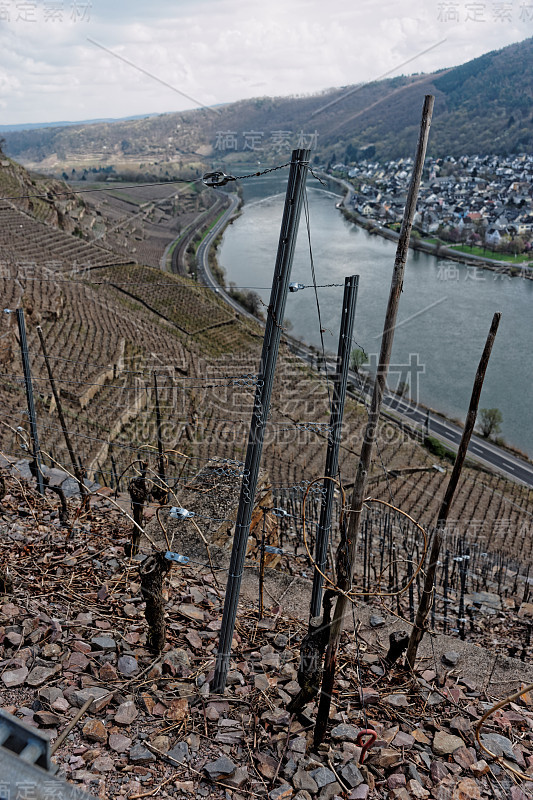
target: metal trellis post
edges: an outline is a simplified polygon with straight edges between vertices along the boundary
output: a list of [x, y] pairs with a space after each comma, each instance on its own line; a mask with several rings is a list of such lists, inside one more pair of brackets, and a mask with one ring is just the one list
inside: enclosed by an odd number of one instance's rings
[[334, 480], [337, 476], [339, 453], [352, 339], [359, 277], [355, 275], [345, 278], [345, 284], [338, 349], [337, 366], [333, 390], [333, 397], [330, 418], [330, 427], [324, 476], [323, 496], [317, 533], [315, 560], [316, 566], [314, 574], [310, 610], [310, 618], [320, 616], [324, 579], [322, 574], [326, 568], [328, 545], [330, 534], [333, 502], [335, 486]]
[[212, 688], [213, 693], [223, 693], [230, 661], [232, 643], [245, 558], [263, 445], [265, 429], [269, 413], [273, 382], [282, 331], [282, 325], [297, 234], [306, 182], [310, 150], [296, 149], [292, 154], [284, 210], [264, 337], [258, 381], [256, 389], [243, 476], [227, 585], [215, 671]]
[[33, 456], [36, 465], [37, 483], [37, 487], [40, 494], [44, 495], [45, 491], [40, 456], [40, 450], [37, 427], [29, 358], [24, 314], [24, 310], [20, 308], [16, 310], [19, 333], [26, 393], [31, 436], [33, 448]]

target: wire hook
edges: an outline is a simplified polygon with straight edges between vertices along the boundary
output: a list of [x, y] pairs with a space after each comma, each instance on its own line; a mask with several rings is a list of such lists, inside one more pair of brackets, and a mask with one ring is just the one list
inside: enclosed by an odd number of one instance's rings
[[[375, 730], [368, 728], [359, 731], [356, 740], [356, 745], [362, 747], [359, 763], [363, 765], [366, 755], [367, 751], [375, 742], [377, 738], [377, 733]], [[368, 736], [369, 740], [363, 743], [363, 738]]]

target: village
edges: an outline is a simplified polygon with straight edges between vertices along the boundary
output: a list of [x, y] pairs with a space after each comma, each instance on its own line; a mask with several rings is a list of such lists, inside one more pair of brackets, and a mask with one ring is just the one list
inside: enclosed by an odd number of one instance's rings
[[[428, 158], [419, 196], [417, 213], [414, 220], [415, 236], [436, 237], [444, 242], [466, 247], [466, 252], [489, 256], [493, 253], [495, 258], [523, 256], [520, 260], [527, 260], [532, 248], [533, 230], [533, 155], [467, 155], [460, 157]], [[355, 212], [364, 217], [375, 220], [393, 229], [398, 228], [405, 202], [412, 163], [412, 158], [394, 160], [383, 164], [368, 160], [359, 161], [355, 167], [338, 162], [328, 170], [333, 176], [347, 179], [354, 185], [353, 206]], [[428, 239], [437, 244], [437, 238]]]

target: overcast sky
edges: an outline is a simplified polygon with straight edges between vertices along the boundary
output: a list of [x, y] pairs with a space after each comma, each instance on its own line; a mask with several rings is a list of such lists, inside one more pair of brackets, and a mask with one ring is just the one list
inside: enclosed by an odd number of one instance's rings
[[533, 35], [533, 0], [359, 0], [355, 2], [312, 0], [148, 0], [95, 0], [91, 3], [62, 0], [0, 0], [0, 124], [7, 124], [116, 117], [157, 112], [167, 112], [264, 95], [304, 94], [374, 79], [390, 71], [392, 76], [432, 70], [457, 64]]

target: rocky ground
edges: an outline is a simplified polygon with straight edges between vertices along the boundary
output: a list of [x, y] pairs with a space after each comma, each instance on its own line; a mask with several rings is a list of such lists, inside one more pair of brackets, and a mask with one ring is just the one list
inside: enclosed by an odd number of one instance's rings
[[[90, 696], [95, 700], [54, 755], [63, 777], [99, 797], [132, 800], [145, 797], [268, 798], [275, 800], [414, 798], [441, 800], [508, 798], [522, 800], [533, 795], [527, 775], [533, 775], [533, 695], [527, 693], [495, 712], [481, 729], [481, 741], [494, 757], [476, 743], [475, 723], [495, 702], [532, 681], [530, 668], [510, 659], [495, 683], [488, 667], [476, 668], [472, 657], [479, 651], [479, 665], [492, 664], [490, 651], [433, 636], [414, 676], [398, 664], [388, 667], [384, 660], [388, 629], [384, 611], [356, 608], [358, 622], [344, 635], [330, 724], [324, 744], [313, 749], [314, 701], [293, 718], [285, 707], [298, 690], [299, 645], [306, 628], [290, 603], [270, 601], [260, 621], [256, 604], [245, 591], [239, 613], [227, 690], [223, 697], [209, 693], [220, 625], [226, 570], [197, 565], [173, 566], [167, 584], [167, 646], [158, 657], [149, 651], [138, 570], [144, 554], [128, 560], [123, 553], [132, 524], [105, 497], [93, 498], [90, 513], [79, 514], [79, 500], [69, 501], [69, 524], [60, 523], [56, 497], [39, 498], [27, 482], [6, 476], [4, 497], [0, 502], [0, 567], [4, 576], [0, 599], [0, 706], [45, 733], [53, 742]], [[356, 743], [360, 729], [374, 728], [378, 736], [361, 765], [361, 749]]]

